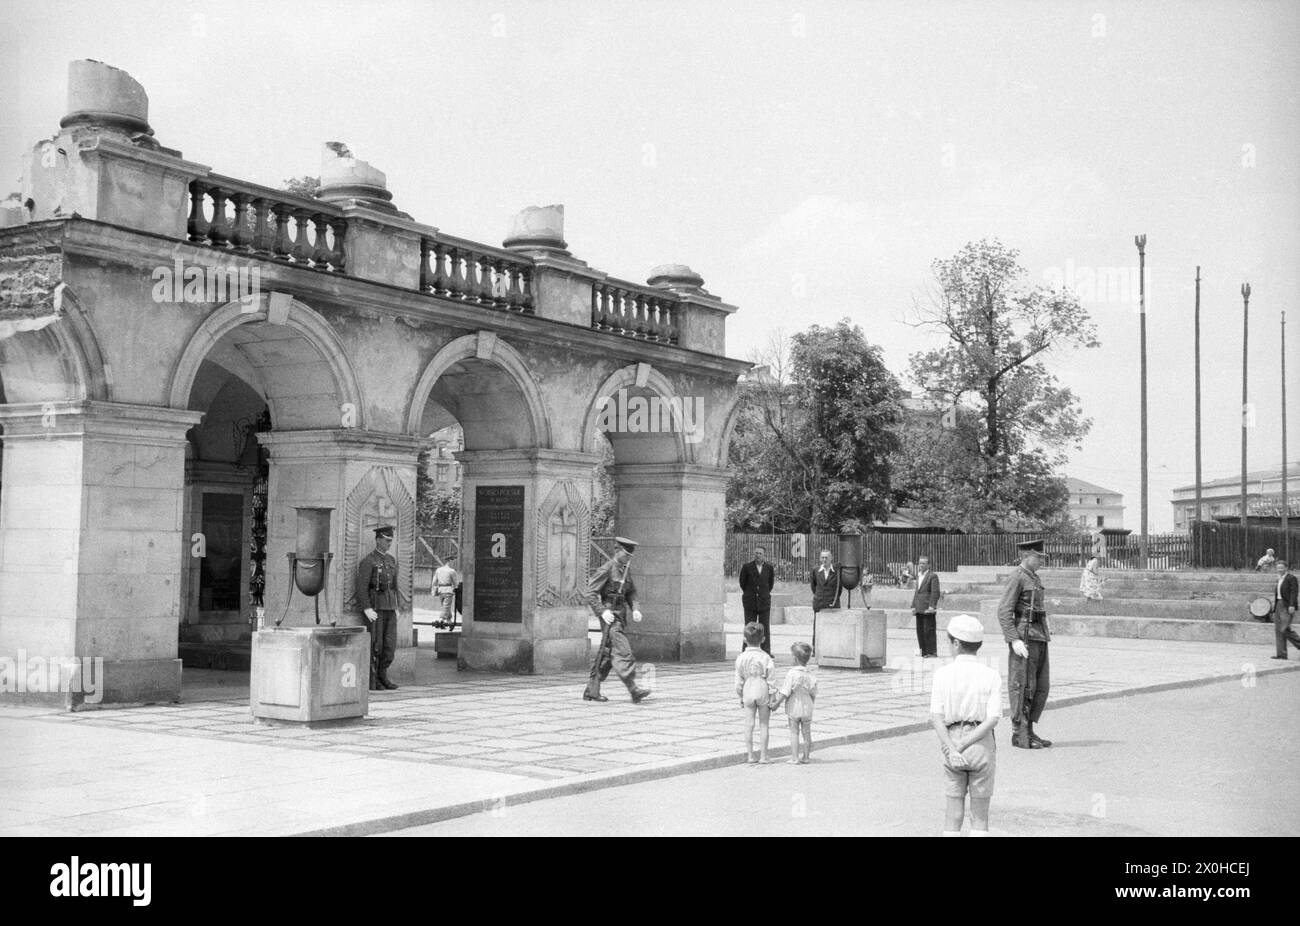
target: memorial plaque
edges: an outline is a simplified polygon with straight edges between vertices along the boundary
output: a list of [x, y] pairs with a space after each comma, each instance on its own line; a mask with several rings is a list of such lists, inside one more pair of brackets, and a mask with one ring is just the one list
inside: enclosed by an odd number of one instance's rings
[[522, 622], [524, 517], [525, 486], [481, 486], [476, 487], [475, 506], [473, 620], [489, 622]]

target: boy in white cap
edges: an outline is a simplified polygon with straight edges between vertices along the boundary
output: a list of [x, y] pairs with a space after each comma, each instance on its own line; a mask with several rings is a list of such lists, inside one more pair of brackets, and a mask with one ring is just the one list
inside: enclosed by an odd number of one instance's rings
[[944, 836], [959, 836], [965, 814], [966, 796], [970, 796], [971, 836], [987, 836], [989, 808], [994, 784], [996, 749], [992, 731], [1001, 714], [1001, 678], [995, 669], [978, 661], [976, 656], [983, 642], [984, 631], [980, 621], [971, 615], [961, 614], [950, 620], [947, 630], [954, 661], [935, 671], [931, 699], [931, 723], [939, 737], [944, 756], [946, 810]]

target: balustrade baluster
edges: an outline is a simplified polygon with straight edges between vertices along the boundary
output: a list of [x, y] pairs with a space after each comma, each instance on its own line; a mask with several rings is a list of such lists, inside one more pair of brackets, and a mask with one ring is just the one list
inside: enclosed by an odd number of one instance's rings
[[191, 209], [187, 225], [188, 240], [195, 242], [206, 241], [209, 223], [205, 216], [205, 202], [207, 195], [207, 185], [195, 179], [190, 185]]
[[510, 310], [515, 311], [523, 311], [523, 294], [520, 287], [521, 273], [520, 266], [513, 264], [506, 264], [509, 274], [509, 286], [507, 292], [507, 303]]
[[287, 261], [291, 255], [291, 242], [288, 231], [288, 226], [291, 220], [291, 214], [290, 209], [286, 204], [274, 203], [272, 207], [276, 224], [274, 239], [272, 244], [273, 254], [276, 259]]
[[339, 218], [329, 220], [329, 226], [333, 233], [333, 246], [329, 260], [333, 271], [341, 273], [345, 272], [346, 262], [346, 239], [347, 225], [345, 219]]
[[526, 266], [520, 269], [521, 279], [521, 286], [523, 294], [523, 306], [522, 311], [530, 314], [534, 311], [535, 303], [535, 296], [533, 288], [533, 277], [531, 269]]
[[231, 196], [231, 200], [234, 205], [234, 217], [229, 236], [230, 243], [233, 248], [240, 250], [246, 250], [251, 240], [251, 231], [248, 225], [248, 210], [251, 197], [247, 194], [235, 192]]
[[446, 294], [448, 287], [448, 277], [445, 267], [446, 248], [441, 244], [435, 241], [431, 243], [432, 266], [433, 274], [431, 281], [431, 291], [439, 295]]
[[474, 259], [479, 272], [479, 279], [476, 294], [478, 302], [485, 305], [494, 305], [491, 259], [487, 256], [479, 256]]
[[319, 213], [311, 215], [311, 220], [315, 233], [315, 240], [311, 258], [316, 269], [325, 270], [330, 262], [332, 255], [332, 250], [329, 246], [327, 237], [328, 223], [325, 215]]
[[269, 204], [267, 200], [261, 197], [254, 197], [251, 202], [253, 213], [251, 249], [255, 254], [267, 254], [270, 250], [271, 240], [271, 232], [268, 220]]
[[599, 330], [601, 327], [601, 318], [600, 301], [599, 284], [593, 283], [591, 293], [591, 327]]
[[215, 246], [225, 247], [229, 239], [230, 232], [225, 212], [228, 193], [224, 190], [214, 187], [211, 191], [213, 206], [213, 217], [207, 233], [209, 241]]
[[451, 261], [451, 281], [450, 290], [452, 295], [459, 298], [463, 298], [469, 293], [469, 285], [472, 279], [473, 272], [469, 262], [469, 257], [468, 253], [454, 247], [449, 250]]
[[309, 213], [303, 209], [297, 208], [292, 210], [292, 216], [295, 222], [294, 245], [292, 253], [295, 262], [305, 264], [310, 260], [312, 249], [309, 239], [308, 233]]

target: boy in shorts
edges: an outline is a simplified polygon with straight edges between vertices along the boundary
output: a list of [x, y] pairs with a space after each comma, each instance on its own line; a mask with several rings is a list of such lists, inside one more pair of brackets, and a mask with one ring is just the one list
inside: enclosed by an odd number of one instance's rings
[[[751, 764], [767, 764], [770, 704], [775, 666], [773, 658], [761, 648], [766, 636], [762, 623], [750, 622], [744, 626], [743, 637], [748, 647], [737, 658], [735, 666], [735, 692], [746, 712], [744, 733], [747, 762]], [[753, 739], [756, 718], [758, 722], [760, 745], [758, 758], [754, 758]]]
[[979, 619], [963, 614], [954, 617], [948, 625], [947, 632], [954, 660], [934, 673], [931, 700], [931, 723], [939, 737], [944, 759], [946, 808], [944, 836], [959, 836], [965, 815], [966, 797], [970, 796], [971, 836], [988, 836], [988, 815], [994, 784], [996, 753], [993, 730], [1001, 714], [1001, 678], [996, 670], [979, 662], [976, 656], [982, 644], [984, 631]]

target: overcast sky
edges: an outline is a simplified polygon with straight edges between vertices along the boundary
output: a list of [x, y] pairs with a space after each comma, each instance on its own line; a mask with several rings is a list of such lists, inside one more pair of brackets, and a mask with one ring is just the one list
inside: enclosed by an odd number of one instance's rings
[[[745, 359], [779, 327], [789, 333], [849, 316], [902, 375], [910, 352], [937, 343], [905, 322], [930, 279], [929, 263], [982, 236], [1018, 247], [1033, 282], [1072, 277], [1098, 323], [1102, 347], [1051, 361], [1096, 422], [1068, 473], [1124, 492], [1127, 527], [1138, 527], [1138, 315], [1127, 284], [1136, 268], [1135, 233], [1148, 234], [1152, 530], [1171, 528], [1170, 489], [1193, 478], [1192, 301], [1194, 267], [1202, 265], [1205, 473], [1208, 479], [1238, 472], [1242, 324], [1240, 284], [1251, 282], [1250, 391], [1258, 411], [1249, 444], [1251, 470], [1280, 463], [1279, 313], [1291, 308], [1290, 457], [1300, 460], [1300, 104], [1300, 5], [1293, 2], [778, 2], [331, 3], [6, 1], [0, 5], [0, 197], [19, 186], [23, 151], [55, 132], [66, 107], [66, 67], [72, 59], [94, 58], [127, 70], [146, 87], [157, 139], [221, 173], [267, 184], [319, 171], [321, 142], [339, 139], [386, 174], [398, 208], [449, 233], [500, 244], [511, 213], [531, 204], [563, 203], [573, 254], [618, 277], [643, 281], [654, 264], [683, 261], [702, 274], [710, 291], [741, 307], [729, 323], [728, 354]], [[1095, 275], [1112, 282], [1087, 292]]]

